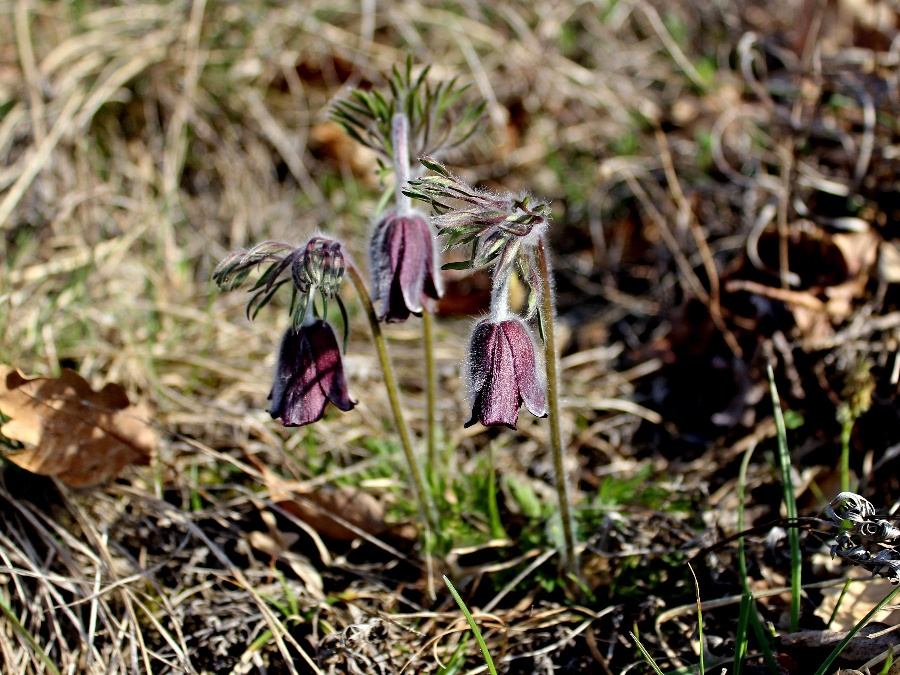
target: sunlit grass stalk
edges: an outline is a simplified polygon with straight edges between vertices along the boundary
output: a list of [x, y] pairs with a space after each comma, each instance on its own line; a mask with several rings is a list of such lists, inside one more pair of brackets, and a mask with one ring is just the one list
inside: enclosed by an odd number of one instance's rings
[[564, 458], [564, 449], [562, 443], [560, 413], [558, 363], [555, 341], [555, 307], [550, 265], [545, 237], [541, 237], [537, 247], [538, 268], [541, 279], [541, 318], [544, 340], [548, 411], [550, 430], [550, 438], [555, 474], [555, 486], [558, 497], [564, 540], [565, 564], [569, 573], [576, 579], [579, 577], [577, 556]]
[[640, 641], [635, 632], [629, 632], [630, 637], [631, 637], [645, 661], [652, 669], [656, 675], [664, 675], [662, 670]]
[[697, 611], [698, 630], [699, 652], [699, 669], [700, 675], [705, 675], [705, 650], [703, 624], [702, 605], [700, 596], [699, 585], [697, 578], [692, 566], [687, 564], [694, 581], [696, 605]]
[[386, 341], [365, 282], [359, 270], [353, 262], [347, 262], [347, 273], [359, 297], [369, 323], [383, 375], [386, 390], [397, 430], [408, 466], [412, 481], [416, 499], [419, 507], [429, 528], [436, 532], [438, 523], [436, 514], [413, 446], [411, 433], [405, 419], [400, 399], [399, 388], [387, 349]]
[[475, 637], [483, 656], [488, 670], [491, 675], [497, 675], [497, 671], [483, 636], [472, 614], [448, 577], [444, 574], [443, 579], [455, 601], [464, 615]]
[[790, 550], [791, 567], [790, 574], [791, 581], [790, 626], [790, 631], [797, 631], [799, 626], [801, 593], [801, 568], [802, 562], [799, 541], [798, 529], [794, 525], [798, 519], [797, 509], [793, 486], [790, 455], [787, 444], [787, 434], [779, 396], [775, 385], [773, 369], [768, 365], [767, 370], [775, 420], [779, 461], [781, 473], [787, 520], [793, 524], [788, 529], [788, 538]]
[[[427, 475], [435, 485], [438, 475], [436, 413], [436, 375], [434, 355], [433, 318], [428, 306], [423, 306], [422, 317], [423, 344], [425, 361], [426, 421]], [[411, 199], [403, 192], [411, 176], [409, 157], [409, 119], [405, 113], [396, 113], [392, 119], [391, 131], [393, 151], [393, 163], [395, 174], [394, 196], [397, 213], [404, 215], [411, 211]]]
[[850, 586], [853, 582], [853, 579], [846, 579], [833, 609], [826, 624], [826, 629], [829, 629], [836, 618], [845, 598]]

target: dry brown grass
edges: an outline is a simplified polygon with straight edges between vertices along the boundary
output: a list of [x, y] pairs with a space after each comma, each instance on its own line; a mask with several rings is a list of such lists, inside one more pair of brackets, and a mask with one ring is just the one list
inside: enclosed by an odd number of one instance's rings
[[[789, 198], [814, 205], [809, 221], [848, 215], [816, 205], [815, 196], [843, 184], [865, 195], [862, 215], [885, 233], [897, 216], [878, 200], [892, 173], [890, 122], [868, 123], [874, 109], [896, 121], [896, 48], [876, 44], [867, 54], [877, 65], [867, 74], [889, 89], [882, 100], [860, 99], [829, 117], [773, 90], [808, 65], [801, 55], [768, 80], [751, 66], [755, 46], [739, 39], [753, 29], [772, 47], [811, 35], [824, 46], [815, 65], [819, 88], [864, 77], [851, 36], [826, 12], [818, 34], [791, 23], [814, 3], [744, 3], [552, 2], [188, 2], [117, 5], [9, 0], [0, 11], [0, 359], [29, 373], [52, 374], [68, 364], [96, 385], [115, 380], [156, 409], [153, 421], [164, 437], [158, 462], [100, 490], [74, 491], [3, 464], [0, 475], [0, 657], [3, 673], [260, 672], [438, 673], [465, 639], [466, 625], [447, 594], [429, 595], [442, 570], [459, 580], [505, 672], [616, 672], [637, 661], [625, 621], [649, 627], [662, 608], [691, 602], [694, 590], [675, 573], [684, 557], [704, 551], [701, 593], [734, 594], [732, 552], [703, 549], [733, 529], [735, 457], [771, 435], [753, 376], [766, 353], [779, 356], [788, 374], [784, 386], [809, 387], [811, 363], [829, 352], [850, 363], [869, 357], [886, 381], [895, 365], [898, 323], [884, 277], [878, 294], [858, 293], [834, 337], [798, 333], [792, 324], [760, 337], [729, 302], [725, 282], [769, 221], [783, 235], [804, 220]], [[457, 513], [461, 538], [443, 563], [421, 553], [402, 526], [413, 516], [400, 459], [389, 444], [388, 410], [362, 322], [353, 314], [347, 369], [359, 407], [306, 430], [280, 430], [265, 412], [273, 356], [285, 313], [268, 309], [249, 324], [240, 294], [218, 296], [208, 278], [224, 253], [266, 238], [299, 242], [319, 228], [341, 237], [359, 258], [379, 190], [372, 157], [353, 148], [327, 121], [329, 103], [358, 84], [375, 83], [408, 53], [440, 77], [459, 74], [489, 103], [483, 135], [451, 159], [471, 181], [533, 190], [555, 201], [567, 427], [578, 502], [589, 503], [606, 478], [627, 480], [641, 467], [665, 496], [652, 504], [632, 504], [623, 493], [584, 536], [591, 600], [570, 603], [554, 580], [553, 535], [518, 514], [508, 481], [502, 484], [513, 537], [492, 542], [482, 512]], [[524, 420], [518, 435], [461, 429], [467, 411], [458, 375], [468, 322], [450, 318], [439, 325], [437, 354], [450, 476], [481, 476], [490, 446], [497, 471], [553, 503], [544, 426]], [[330, 541], [278, 503], [264, 468], [307, 495], [337, 483], [364, 490], [384, 504], [391, 530], [350, 543]], [[704, 422], [720, 413], [714, 433], [656, 395], [696, 359], [711, 363], [692, 386], [713, 391], [716, 372], [737, 372], [738, 409], [697, 405]], [[423, 432], [418, 327], [408, 324], [388, 331], [416, 431]], [[825, 121], [807, 144], [785, 130], [790, 106], [803, 120]], [[671, 666], [694, 659], [686, 622], [675, 645]], [[472, 643], [465, 643], [457, 672], [484, 672]], [[729, 614], [711, 615], [708, 633], [729, 640]], [[764, 490], [774, 474], [762, 461], [751, 468], [752, 485]], [[777, 516], [777, 500], [763, 494], [759, 515]], [[695, 322], [686, 298], [697, 298], [704, 318]], [[831, 134], [838, 139], [824, 152], [815, 138]], [[834, 370], [826, 358], [816, 374], [828, 380]]]

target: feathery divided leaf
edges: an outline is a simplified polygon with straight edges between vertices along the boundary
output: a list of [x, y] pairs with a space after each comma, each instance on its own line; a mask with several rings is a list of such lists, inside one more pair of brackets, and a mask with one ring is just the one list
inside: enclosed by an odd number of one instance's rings
[[467, 141], [475, 131], [485, 109], [485, 101], [467, 103], [462, 100], [470, 85], [459, 85], [456, 77], [433, 84], [427, 80], [431, 67], [426, 65], [414, 78], [412, 59], [408, 57], [403, 68], [393, 67], [384, 92], [378, 89], [367, 91], [356, 89], [346, 98], [334, 104], [331, 118], [343, 127], [353, 139], [389, 159], [393, 157], [391, 134], [392, 117], [399, 112], [405, 113], [409, 126], [411, 158], [458, 147]]

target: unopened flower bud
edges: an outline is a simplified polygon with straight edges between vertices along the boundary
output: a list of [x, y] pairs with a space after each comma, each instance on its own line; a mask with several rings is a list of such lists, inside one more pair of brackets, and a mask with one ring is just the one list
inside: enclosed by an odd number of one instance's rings
[[317, 288], [327, 295], [333, 295], [337, 292], [344, 274], [344, 260], [341, 244], [334, 240], [323, 237], [313, 237], [306, 244], [301, 254], [295, 257], [292, 266], [292, 274], [295, 286], [302, 292], [307, 292], [312, 288]]

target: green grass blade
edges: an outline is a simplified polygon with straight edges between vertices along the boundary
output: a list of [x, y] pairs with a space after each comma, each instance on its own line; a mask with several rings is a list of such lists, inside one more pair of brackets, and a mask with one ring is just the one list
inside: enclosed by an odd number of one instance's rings
[[[743, 588], [738, 624], [735, 639], [735, 652], [733, 666], [733, 675], [741, 675], [744, 660], [748, 647], [747, 628], [748, 628], [751, 609], [755, 612], [755, 606], [748, 579], [744, 538], [741, 535], [738, 539], [738, 560], [739, 574]], [[737, 515], [737, 526], [738, 532], [743, 532], [745, 528], [745, 509], [746, 475], [755, 446], [751, 446], [745, 453], [740, 466], [737, 487], [738, 510]]]
[[497, 671], [481, 632], [470, 611], [450, 580], [446, 575], [443, 575], [443, 580], [448, 587], [455, 601], [464, 615], [477, 641], [490, 674], [497, 675]]
[[767, 634], [754, 604], [753, 610], [750, 614], [750, 623], [757, 641], [763, 653], [764, 660], [769, 671], [774, 675], [780, 675], [782, 671], [774, 657], [770, 644], [770, 636]]
[[10, 623], [13, 629], [30, 647], [44, 665], [48, 672], [56, 675], [60, 675], [60, 672], [50, 657], [38, 643], [28, 630], [22, 624], [7, 603], [4, 597], [0, 594], [0, 611], [7, 619]]
[[699, 650], [699, 663], [700, 675], [705, 675], [705, 653], [702, 608], [698, 581], [692, 566], [688, 562], [688, 567], [694, 580], [695, 594], [697, 611]]
[[741, 675], [744, 661], [748, 648], [748, 639], [747, 634], [750, 618], [750, 614], [753, 609], [753, 600], [752, 596], [746, 593], [742, 593], [735, 639], [735, 650], [732, 671], [734, 675]]
[[863, 617], [847, 634], [835, 648], [816, 671], [814, 675], [826, 675], [830, 667], [860, 630], [868, 624], [871, 619], [900, 593], [900, 586], [892, 590]]
[[[768, 668], [771, 672], [776, 674], [780, 672], [771, 649], [768, 638], [763, 627], [758, 614], [754, 597], [751, 589], [747, 572], [745, 545], [743, 536], [738, 538], [738, 559], [739, 573], [743, 589], [742, 596], [742, 612], [744, 605], [744, 598], [747, 599], [748, 611], [747, 620], [754, 633], [758, 644]], [[737, 526], [739, 532], [743, 532], [745, 528], [745, 508], [746, 478], [749, 465], [755, 446], [751, 446], [744, 455], [739, 471], [737, 490], [738, 503]], [[734, 673], [739, 675], [743, 666], [743, 659], [746, 653], [747, 645], [746, 625], [742, 626], [739, 616], [738, 629], [736, 636], [736, 646]], [[743, 650], [740, 649], [741, 641], [744, 641]]]
[[840, 466], [840, 479], [841, 491], [848, 491], [851, 489], [850, 482], [850, 471], [849, 464], [851, 435], [854, 425], [854, 421], [848, 409], [844, 414], [839, 413], [839, 418], [841, 422], [841, 428], [840, 441], [841, 445]]
[[[767, 366], [769, 382], [776, 428], [779, 462], [782, 476], [783, 492], [787, 518], [792, 522], [796, 522], [798, 515], [791, 474], [791, 459], [787, 444], [786, 429], [779, 396], [775, 385], [773, 372], [771, 366]], [[791, 583], [790, 630], [795, 633], [799, 627], [801, 591], [801, 568], [802, 562], [799, 541], [799, 530], [792, 525], [788, 530], [791, 564]]]
[[506, 537], [506, 532], [503, 526], [497, 501], [496, 480], [497, 480], [494, 462], [493, 445], [489, 443], [488, 452], [489, 470], [487, 504], [491, 537], [498, 539]]
[[658, 675], [665, 675], [653, 658], [648, 652], [634, 632], [629, 632], [630, 636], [635, 643], [641, 655], [654, 671]]
[[469, 641], [466, 635], [458, 644], [445, 666], [438, 671], [438, 675], [457, 675], [462, 672], [464, 664], [464, 655]]
[[830, 627], [834, 621], [845, 598], [847, 592], [853, 580], [848, 578], [845, 581], [837, 601], [826, 624], [826, 629], [830, 629]]
[[881, 671], [880, 670], [880, 675], [889, 675], [891, 668], [893, 664], [893, 652], [894, 648], [893, 646], [890, 648]]

